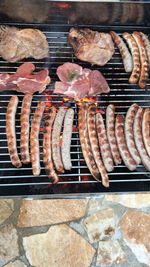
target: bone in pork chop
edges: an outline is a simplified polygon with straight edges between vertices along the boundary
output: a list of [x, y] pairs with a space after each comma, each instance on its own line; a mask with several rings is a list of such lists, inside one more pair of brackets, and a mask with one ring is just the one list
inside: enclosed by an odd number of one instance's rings
[[114, 53], [114, 45], [111, 37], [110, 34], [89, 30], [91, 29], [79, 29], [71, 28], [68, 36], [68, 40], [69, 42], [72, 46], [74, 50], [75, 54], [76, 57], [81, 60], [84, 61], [101, 66], [105, 65], [112, 57]]
[[107, 83], [107, 82], [103, 76], [99, 71], [95, 70], [93, 71], [89, 69], [84, 69], [80, 66], [76, 64], [67, 62], [69, 63], [65, 63], [57, 68], [57, 74], [60, 80], [61, 81], [55, 82], [55, 88], [54, 93], [59, 94], [63, 94], [70, 98], [79, 99], [83, 98], [86, 96], [90, 96], [99, 94], [103, 93], [107, 93], [111, 90], [110, 89]]
[[9, 62], [16, 62], [25, 58], [33, 57], [33, 58], [37, 59], [41, 59], [47, 57], [48, 57], [48, 43], [46, 39], [46, 37], [40, 30], [34, 29], [18, 29], [15, 27], [1, 26], [0, 29], [0, 56], [4, 59]]

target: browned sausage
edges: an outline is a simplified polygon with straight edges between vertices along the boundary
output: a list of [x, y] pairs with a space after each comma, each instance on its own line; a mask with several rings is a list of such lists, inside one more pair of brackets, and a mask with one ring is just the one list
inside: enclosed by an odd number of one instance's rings
[[88, 125], [88, 130], [90, 142], [94, 158], [100, 173], [102, 178], [102, 183], [105, 187], [109, 187], [109, 179], [102, 161], [100, 156], [100, 152], [99, 147], [97, 134], [96, 129], [96, 106], [94, 105], [90, 105], [88, 108], [88, 115], [87, 119]]
[[109, 172], [113, 171], [114, 167], [111, 151], [107, 137], [106, 131], [102, 115], [99, 113], [97, 113], [96, 116], [96, 126], [98, 139], [101, 153], [103, 161], [104, 164], [107, 171]]
[[112, 152], [113, 159], [116, 165], [121, 164], [121, 159], [117, 144], [115, 134], [115, 106], [111, 104], [109, 105], [108, 106], [106, 110], [106, 125], [107, 135], [109, 143], [111, 150], [111, 154]]
[[131, 75], [129, 79], [129, 83], [134, 84], [138, 82], [140, 75], [141, 66], [140, 65], [140, 55], [137, 43], [136, 42], [132, 35], [126, 32], [122, 34], [124, 35], [123, 36], [127, 43], [131, 51], [132, 56], [133, 60], [133, 69]]
[[134, 38], [138, 46], [139, 51], [140, 55], [141, 69], [139, 83], [138, 83], [140, 88], [144, 89], [149, 76], [148, 71], [149, 71], [149, 67], [147, 55], [142, 37], [139, 32], [134, 32], [132, 35]]
[[125, 120], [123, 115], [119, 115], [119, 113], [116, 117], [115, 129], [115, 133], [118, 146], [119, 150], [119, 151], [124, 162], [124, 163], [128, 169], [132, 171], [136, 169], [136, 164], [129, 151], [126, 144], [124, 130], [124, 122]]
[[72, 134], [72, 130], [74, 115], [74, 110], [70, 108], [69, 108], [66, 113], [64, 121], [63, 133], [62, 142], [62, 147], [61, 151], [62, 155], [62, 159], [65, 170], [71, 170], [72, 166], [70, 152], [71, 138]]
[[141, 34], [143, 42], [144, 42], [144, 44], [147, 54], [149, 65], [149, 69], [150, 67], [150, 42], [147, 35], [141, 32], [140, 34]]
[[91, 147], [88, 133], [87, 118], [87, 109], [85, 105], [84, 105], [79, 108], [78, 119], [78, 123], [79, 135], [82, 151], [85, 161], [89, 170], [94, 178], [98, 181], [100, 180], [100, 177], [98, 169], [94, 159]]
[[137, 112], [135, 117], [133, 129], [134, 129], [134, 137], [136, 146], [141, 158], [141, 160], [143, 164], [148, 171], [150, 171], [150, 158], [147, 153], [144, 145], [142, 134], [142, 122], [144, 111], [144, 109], [140, 107]]
[[7, 108], [6, 119], [6, 133], [7, 137], [8, 149], [10, 156], [11, 161], [14, 166], [18, 168], [22, 165], [17, 152], [16, 136], [15, 125], [15, 120], [16, 112], [18, 104], [18, 100], [19, 101], [17, 96], [12, 96], [10, 100]]
[[56, 115], [56, 109], [55, 107], [51, 107], [48, 111], [49, 114], [45, 117], [45, 123], [43, 139], [43, 161], [45, 168], [46, 173], [50, 179], [51, 177], [53, 181], [53, 183], [57, 183], [59, 180], [59, 178], [56, 172], [55, 172], [53, 163], [52, 158], [52, 129], [53, 123], [55, 119]]
[[59, 172], [63, 173], [64, 171], [64, 167], [62, 161], [61, 155], [61, 151], [60, 136], [63, 123], [66, 112], [66, 108], [64, 107], [60, 107], [56, 116], [53, 127], [52, 136], [52, 156], [56, 170]]
[[31, 131], [30, 136], [30, 141], [31, 155], [32, 171], [34, 176], [39, 176], [40, 174], [40, 159], [39, 142], [39, 138], [40, 126], [44, 110], [45, 106], [45, 103], [43, 102], [39, 102], [35, 111], [32, 121]]
[[142, 131], [143, 139], [145, 146], [147, 152], [150, 158], [150, 108], [146, 108], [144, 112], [142, 124]]
[[113, 40], [116, 44], [119, 49], [123, 62], [124, 66], [126, 72], [132, 72], [133, 66], [132, 56], [131, 55], [125, 43], [121, 37], [115, 32], [111, 31], [110, 33], [113, 39]]
[[29, 137], [30, 123], [29, 125], [30, 110], [32, 99], [33, 96], [30, 94], [28, 94], [24, 96], [22, 104], [21, 115], [20, 122], [21, 120], [21, 128], [20, 145], [20, 149], [22, 162], [25, 164], [28, 164], [30, 161], [29, 144]]
[[127, 146], [130, 153], [132, 157], [135, 161], [138, 166], [141, 162], [141, 159], [137, 149], [136, 148], [135, 142], [134, 140], [133, 125], [136, 113], [139, 107], [138, 105], [134, 103], [134, 104], [130, 105], [132, 106], [128, 109], [125, 119], [125, 137]]

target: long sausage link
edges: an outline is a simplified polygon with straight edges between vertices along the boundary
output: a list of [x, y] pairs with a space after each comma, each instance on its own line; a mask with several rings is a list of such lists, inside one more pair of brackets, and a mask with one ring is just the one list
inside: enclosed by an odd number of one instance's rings
[[34, 176], [39, 176], [40, 174], [40, 159], [39, 142], [39, 138], [40, 126], [44, 110], [45, 106], [45, 103], [41, 101], [42, 102], [39, 102], [35, 111], [32, 121], [31, 131], [30, 136], [30, 143], [31, 155], [32, 171]]
[[30, 161], [29, 144], [29, 139], [30, 123], [29, 125], [30, 110], [32, 99], [33, 96], [30, 94], [28, 94], [24, 96], [22, 104], [21, 115], [20, 122], [21, 120], [21, 128], [20, 145], [20, 150], [22, 162], [25, 164], [28, 164]]
[[52, 159], [52, 129], [53, 125], [56, 115], [56, 109], [55, 107], [51, 107], [48, 111], [49, 114], [44, 118], [45, 123], [44, 127], [43, 144], [43, 161], [45, 168], [46, 173], [50, 179], [51, 177], [53, 182], [53, 183], [57, 183], [59, 180], [59, 178], [56, 172], [55, 173], [54, 165]]
[[64, 119], [66, 112], [66, 108], [62, 107], [60, 107], [56, 116], [53, 127], [52, 136], [52, 156], [56, 170], [59, 172], [63, 173], [64, 172], [64, 168], [61, 155], [61, 148], [60, 139], [61, 131]]
[[150, 67], [150, 43], [149, 39], [147, 35], [141, 32], [140, 34], [141, 34], [143, 42], [144, 42], [144, 44], [147, 54], [149, 65], [149, 69]]
[[150, 158], [150, 108], [146, 108], [144, 112], [142, 124], [142, 131], [143, 139], [145, 146], [147, 152]]
[[144, 89], [149, 76], [149, 67], [147, 55], [143, 40], [142, 39], [142, 38], [139, 32], [133, 32], [132, 36], [133, 36], [138, 46], [140, 55], [141, 69], [140, 77], [139, 82], [139, 84], [138, 82], [140, 88]]
[[111, 150], [111, 154], [112, 152], [113, 159], [116, 165], [121, 164], [121, 159], [117, 144], [115, 134], [115, 106], [111, 104], [109, 105], [108, 106], [106, 110], [106, 127], [107, 135], [109, 143]]
[[121, 156], [124, 162], [124, 163], [128, 169], [132, 171], [136, 169], [136, 164], [129, 151], [126, 144], [124, 130], [124, 124], [125, 120], [123, 115], [119, 115], [119, 113], [116, 117], [115, 129], [115, 133], [118, 146]]
[[125, 70], [127, 73], [130, 72], [132, 72], [133, 66], [133, 64], [132, 57], [125, 43], [121, 37], [115, 32], [111, 31], [110, 33], [113, 39], [113, 40], [119, 49], [123, 62]]
[[69, 108], [66, 113], [64, 121], [64, 126], [63, 130], [62, 143], [61, 151], [62, 155], [62, 159], [65, 170], [71, 170], [72, 166], [70, 153], [71, 139], [72, 134], [72, 130], [74, 115], [74, 110], [70, 108]]
[[104, 164], [107, 171], [109, 172], [113, 171], [114, 167], [111, 151], [110, 146], [108, 141], [105, 127], [102, 115], [99, 113], [97, 113], [96, 116], [96, 126], [98, 139], [101, 153], [103, 161]]
[[102, 161], [100, 156], [100, 152], [99, 148], [98, 139], [96, 131], [96, 106], [94, 105], [90, 105], [88, 109], [88, 115], [87, 119], [88, 125], [88, 129], [89, 137], [93, 154], [94, 158], [100, 173], [102, 178], [102, 183], [105, 187], [109, 187], [109, 179]]
[[141, 159], [137, 149], [136, 148], [134, 137], [133, 130], [133, 125], [136, 113], [139, 107], [136, 103], [135, 103], [131, 105], [127, 112], [125, 119], [125, 137], [127, 146], [130, 153], [132, 157], [135, 161], [138, 166], [141, 162]]
[[140, 107], [137, 112], [135, 117], [133, 129], [134, 129], [134, 137], [136, 146], [138, 151], [141, 158], [142, 163], [149, 172], [150, 170], [150, 158], [147, 153], [144, 145], [142, 134], [142, 122], [144, 111], [144, 109]]
[[15, 127], [15, 119], [18, 103], [19, 101], [17, 96], [12, 96], [10, 100], [7, 108], [6, 119], [6, 133], [7, 137], [8, 149], [10, 157], [12, 164], [13, 165], [18, 168], [22, 166], [21, 162], [18, 155], [17, 150], [16, 134]]
[[135, 40], [132, 35], [126, 32], [122, 34], [124, 35], [123, 36], [127, 43], [131, 51], [132, 56], [133, 60], [133, 69], [131, 75], [129, 79], [129, 83], [134, 84], [138, 82], [140, 75], [141, 66], [140, 65], [140, 55], [138, 46]]
[[79, 109], [78, 116], [78, 123], [79, 135], [81, 146], [82, 152], [86, 163], [88, 168], [94, 178], [98, 181], [100, 180], [100, 177], [98, 169], [95, 161], [93, 155], [91, 147], [88, 133], [87, 118], [87, 109], [85, 106], [81, 106]]

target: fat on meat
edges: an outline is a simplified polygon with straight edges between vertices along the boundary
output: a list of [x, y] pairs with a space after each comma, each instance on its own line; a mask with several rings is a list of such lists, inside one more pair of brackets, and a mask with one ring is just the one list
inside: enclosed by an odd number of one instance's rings
[[59, 94], [63, 94], [71, 98], [81, 99], [87, 96], [97, 95], [98, 94], [111, 92], [107, 82], [103, 76], [99, 71], [95, 70], [93, 71], [89, 69], [83, 68], [77, 64], [67, 62], [57, 68], [57, 74], [60, 80], [60, 81], [55, 82], [55, 88], [54, 93]]
[[32, 72], [36, 69], [35, 68], [34, 64], [28, 62], [23, 64], [17, 69], [16, 73], [12, 74], [0, 74], [0, 91], [9, 90], [14, 90], [25, 94], [29, 93], [32, 94], [36, 92], [40, 92], [39, 93], [43, 92], [46, 88], [46, 87], [50, 82], [51, 80], [49, 76], [49, 71], [46, 69], [44, 69], [36, 73], [34, 73]]

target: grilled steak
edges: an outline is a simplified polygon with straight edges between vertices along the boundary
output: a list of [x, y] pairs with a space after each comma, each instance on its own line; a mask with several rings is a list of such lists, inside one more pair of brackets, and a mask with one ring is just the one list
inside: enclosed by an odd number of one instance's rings
[[112, 57], [114, 53], [114, 45], [111, 37], [110, 34], [89, 30], [91, 29], [79, 29], [71, 28], [69, 33], [68, 40], [69, 42], [72, 46], [74, 50], [75, 54], [76, 57], [81, 60], [84, 61], [101, 66], [105, 65]]

